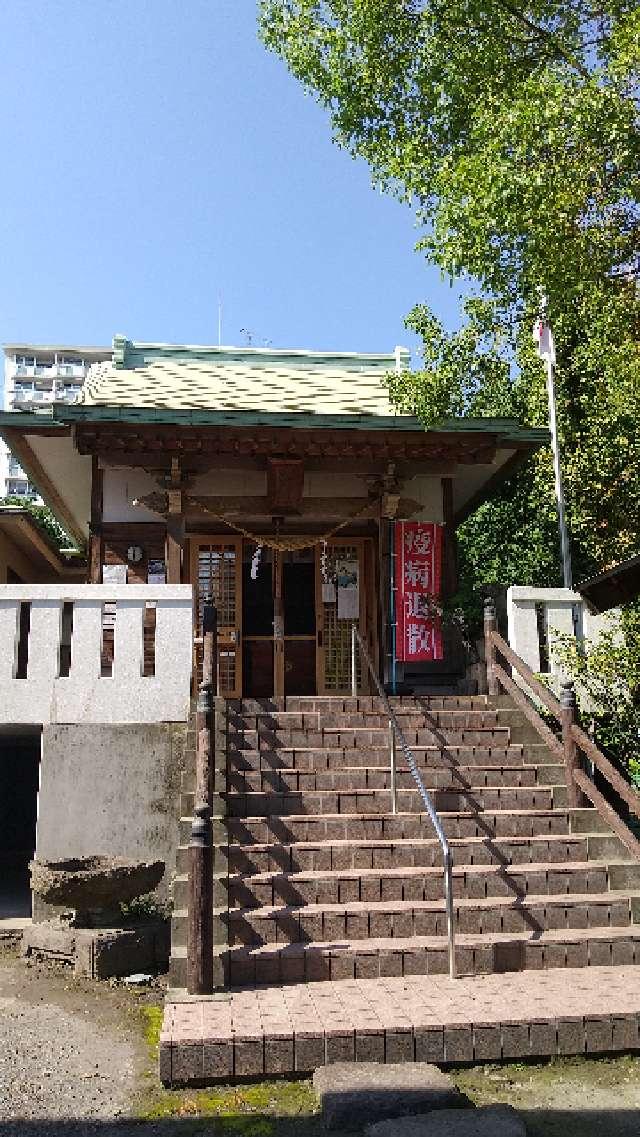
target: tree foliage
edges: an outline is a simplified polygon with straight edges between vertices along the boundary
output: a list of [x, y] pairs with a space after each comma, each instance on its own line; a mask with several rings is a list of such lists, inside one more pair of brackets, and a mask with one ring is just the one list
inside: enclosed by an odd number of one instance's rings
[[622, 615], [622, 634], [614, 630], [603, 631], [594, 642], [579, 645], [573, 637], [557, 636], [551, 645], [552, 652], [561, 664], [564, 671], [574, 679], [585, 725], [591, 725], [597, 742], [613, 756], [634, 785], [640, 791], [640, 604], [626, 606]]
[[[547, 297], [557, 345], [558, 418], [577, 575], [603, 569], [640, 550], [640, 441], [637, 427], [640, 393], [638, 260], [640, 141], [637, 104], [640, 16], [632, 0], [512, 0], [262, 0], [261, 27], [264, 40], [329, 111], [337, 142], [369, 163], [374, 180], [406, 201], [422, 224], [421, 250], [447, 277], [466, 280], [470, 292], [459, 331], [448, 334], [426, 304], [417, 305], [407, 321], [421, 336], [425, 355], [421, 371], [389, 379], [393, 398], [431, 424], [454, 413], [514, 415], [533, 424], [547, 424], [545, 377], [530, 338], [541, 290]], [[487, 582], [556, 584], [559, 570], [550, 453], [543, 451], [493, 502], [486, 505], [461, 529], [463, 566]]]

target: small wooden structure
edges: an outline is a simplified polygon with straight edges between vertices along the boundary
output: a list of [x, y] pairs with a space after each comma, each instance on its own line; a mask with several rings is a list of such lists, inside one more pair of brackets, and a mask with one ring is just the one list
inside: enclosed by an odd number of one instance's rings
[[621, 563], [606, 572], [592, 578], [577, 586], [577, 590], [583, 598], [591, 612], [601, 613], [633, 601], [640, 595], [640, 556], [636, 556]]
[[[349, 691], [350, 631], [354, 619], [384, 682], [403, 681], [415, 688], [455, 669], [455, 645], [446, 639], [441, 660], [395, 665], [393, 523], [401, 519], [434, 523], [442, 532], [441, 597], [456, 592], [456, 526], [547, 438], [546, 430], [524, 428], [510, 420], [456, 420], [427, 431], [413, 416], [396, 413], [383, 384], [386, 373], [408, 366], [408, 353], [366, 355], [137, 344], [116, 336], [112, 359], [90, 369], [80, 404], [54, 404], [48, 413], [0, 415], [0, 430], [34, 483], [71, 534], [88, 545], [88, 582], [105, 585], [187, 583], [194, 587], [198, 639], [205, 603], [214, 603], [218, 612], [217, 666], [219, 694], [227, 697], [341, 693]], [[354, 583], [348, 605], [342, 605], [332, 582], [343, 568]], [[196, 671], [201, 670], [200, 648], [196, 648]]]

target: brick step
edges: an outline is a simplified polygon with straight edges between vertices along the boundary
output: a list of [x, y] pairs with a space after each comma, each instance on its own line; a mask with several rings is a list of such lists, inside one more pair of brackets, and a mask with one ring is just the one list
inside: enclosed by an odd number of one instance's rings
[[[444, 896], [444, 877], [442, 866], [426, 867], [405, 867], [312, 871], [295, 873], [277, 872], [223, 875], [218, 883], [221, 904], [227, 902], [233, 907], [249, 908], [281, 905], [375, 903], [398, 900], [409, 901], [441, 900]], [[498, 864], [454, 867], [454, 895], [459, 898], [524, 897], [530, 894], [538, 895], [603, 894], [610, 890], [640, 889], [640, 864], [581, 862], [532, 863], [507, 867]], [[174, 879], [173, 897], [176, 908], [185, 908], [188, 902], [188, 877], [183, 874]]]
[[[229, 753], [228, 767], [230, 771], [249, 771], [287, 769], [311, 772], [346, 768], [388, 768], [390, 761], [389, 744], [379, 748], [354, 747], [293, 748], [279, 747], [275, 750], [235, 750]], [[559, 759], [543, 744], [518, 744], [506, 746], [488, 747], [476, 746], [413, 746], [412, 751], [419, 767], [427, 766], [458, 765], [504, 766], [558, 764]]]
[[[229, 817], [240, 817], [306, 815], [388, 813], [391, 807], [389, 790], [364, 789], [339, 791], [303, 791], [284, 793], [223, 793]], [[544, 810], [559, 809], [567, 804], [567, 787], [563, 784], [544, 787], [479, 787], [438, 789], [429, 795], [437, 812], [452, 812], [470, 809], [482, 811]], [[397, 798], [399, 812], [420, 813], [425, 809], [419, 789], [399, 789]]]
[[[216, 863], [219, 870], [251, 875], [269, 872], [324, 872], [367, 869], [440, 868], [442, 861], [441, 846], [436, 838], [391, 841], [343, 840], [283, 844], [275, 843], [242, 845], [225, 843], [216, 847]], [[562, 864], [568, 862], [608, 861], [624, 862], [628, 854], [614, 834], [589, 834], [591, 835], [488, 838], [484, 837], [452, 839], [450, 843], [455, 864], [460, 866], [525, 865], [536, 863]], [[177, 872], [182, 875], [188, 873], [188, 846], [178, 848]]]
[[[396, 814], [343, 814], [229, 817], [219, 823], [225, 830], [231, 842], [243, 845], [279, 842], [286, 843], [337, 841], [393, 841], [434, 838], [433, 824], [425, 813], [400, 813]], [[595, 809], [570, 809], [489, 810], [483, 813], [471, 810], [440, 813], [440, 820], [447, 838], [476, 838], [549, 836], [576, 833], [610, 833], [606, 825]], [[187, 845], [190, 839], [192, 816], [183, 816], [180, 820], [180, 845]]]
[[[389, 901], [376, 903], [311, 904], [301, 907], [290, 905], [259, 908], [234, 908], [220, 912], [223, 924], [227, 924], [230, 945], [248, 945], [269, 943], [349, 940], [423, 936], [445, 936], [447, 929], [444, 901]], [[520, 898], [496, 896], [483, 899], [454, 897], [456, 926], [460, 932], [482, 935], [526, 931], [538, 932], [555, 928], [628, 927], [639, 913], [640, 894], [630, 890], [599, 894], [543, 895]]]
[[[338, 695], [334, 696], [289, 696], [258, 699], [249, 698], [226, 700], [229, 712], [245, 714], [259, 714], [282, 711], [299, 712], [319, 711], [338, 714], [371, 711], [385, 711], [383, 702], [378, 695], [365, 695], [351, 696]], [[388, 696], [388, 702], [396, 713], [406, 710], [412, 711], [418, 706], [428, 711], [464, 709], [513, 707], [512, 701], [502, 696], [492, 697], [485, 695], [462, 695], [418, 697], [408, 696]]]
[[[283, 747], [291, 748], [358, 747], [389, 748], [389, 726], [376, 728], [370, 727], [344, 728], [337, 726], [321, 730], [307, 729], [301, 730], [285, 728], [277, 730], [228, 730], [229, 750], [276, 750]], [[435, 730], [425, 727], [402, 730], [409, 747], [430, 745], [507, 746], [511, 743], [511, 727], [460, 730], [452, 729]]]
[[[252, 713], [241, 713], [229, 711], [228, 720], [232, 730], [265, 733], [282, 730], [305, 730], [388, 729], [389, 719], [385, 711], [332, 712], [328, 711], [311, 711], [303, 712], [283, 711]], [[401, 708], [394, 712], [403, 731], [423, 728], [456, 730], [479, 729], [494, 729], [502, 724], [501, 720], [508, 712], [493, 709], [463, 710], [455, 709], [426, 712], [417, 706]]]
[[[230, 792], [269, 792], [283, 793], [330, 790], [389, 789], [391, 782], [391, 771], [388, 767], [349, 767], [322, 771], [278, 770], [246, 771], [228, 771], [227, 787]], [[445, 788], [526, 787], [558, 785], [564, 781], [564, 765], [547, 763], [542, 765], [475, 765], [470, 767], [462, 765], [420, 766], [423, 780], [428, 790]], [[397, 788], [412, 789], [416, 785], [413, 775], [400, 754], [397, 769]]]
[[[447, 940], [443, 937], [399, 938], [349, 941], [343, 937], [340, 942], [280, 944], [222, 949], [229, 985], [238, 987], [259, 984], [288, 984], [417, 975], [448, 975]], [[640, 965], [640, 925], [628, 927], [608, 927], [584, 929], [556, 929], [481, 936], [461, 933], [456, 936], [456, 962], [459, 975], [479, 976], [493, 973]], [[178, 988], [186, 986], [186, 948], [182, 944], [174, 949], [171, 962], [170, 983]], [[521, 1012], [517, 997], [509, 1015], [520, 1020]], [[455, 986], [447, 989], [447, 1000], [455, 997]], [[603, 972], [601, 982], [606, 993], [607, 973]]]
[[[334, 771], [306, 772], [283, 770], [242, 773], [232, 771], [227, 778], [228, 792], [235, 795], [292, 795], [323, 794], [327, 791], [334, 791], [341, 796], [352, 791], [379, 790], [391, 790], [391, 770], [379, 768], [369, 769], [356, 767]], [[562, 765], [543, 764], [542, 766], [491, 767], [421, 767], [421, 773], [425, 786], [432, 796], [437, 795], [436, 791], [467, 792], [474, 796], [476, 792], [488, 789], [551, 788], [564, 784], [565, 771]], [[415, 791], [416, 785], [413, 775], [407, 766], [399, 765], [397, 772], [397, 785], [399, 790]], [[182, 815], [193, 813], [194, 803], [194, 792], [183, 787], [180, 802]]]

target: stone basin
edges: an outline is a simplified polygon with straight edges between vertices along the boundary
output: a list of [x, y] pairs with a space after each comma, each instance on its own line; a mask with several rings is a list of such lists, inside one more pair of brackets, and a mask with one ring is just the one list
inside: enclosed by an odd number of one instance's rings
[[112, 911], [139, 896], [153, 891], [159, 883], [164, 873], [164, 862], [160, 860], [150, 862], [130, 860], [118, 857], [95, 856], [55, 861], [30, 861], [31, 884], [32, 890], [48, 903], [72, 908], [79, 912], [102, 910]]

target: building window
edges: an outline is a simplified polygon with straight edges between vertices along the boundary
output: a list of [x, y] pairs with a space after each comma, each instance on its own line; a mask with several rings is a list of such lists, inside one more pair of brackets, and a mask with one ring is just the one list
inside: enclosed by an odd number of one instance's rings
[[20, 402], [29, 400], [33, 397], [34, 389], [33, 383], [16, 382], [14, 390], [14, 400]]

